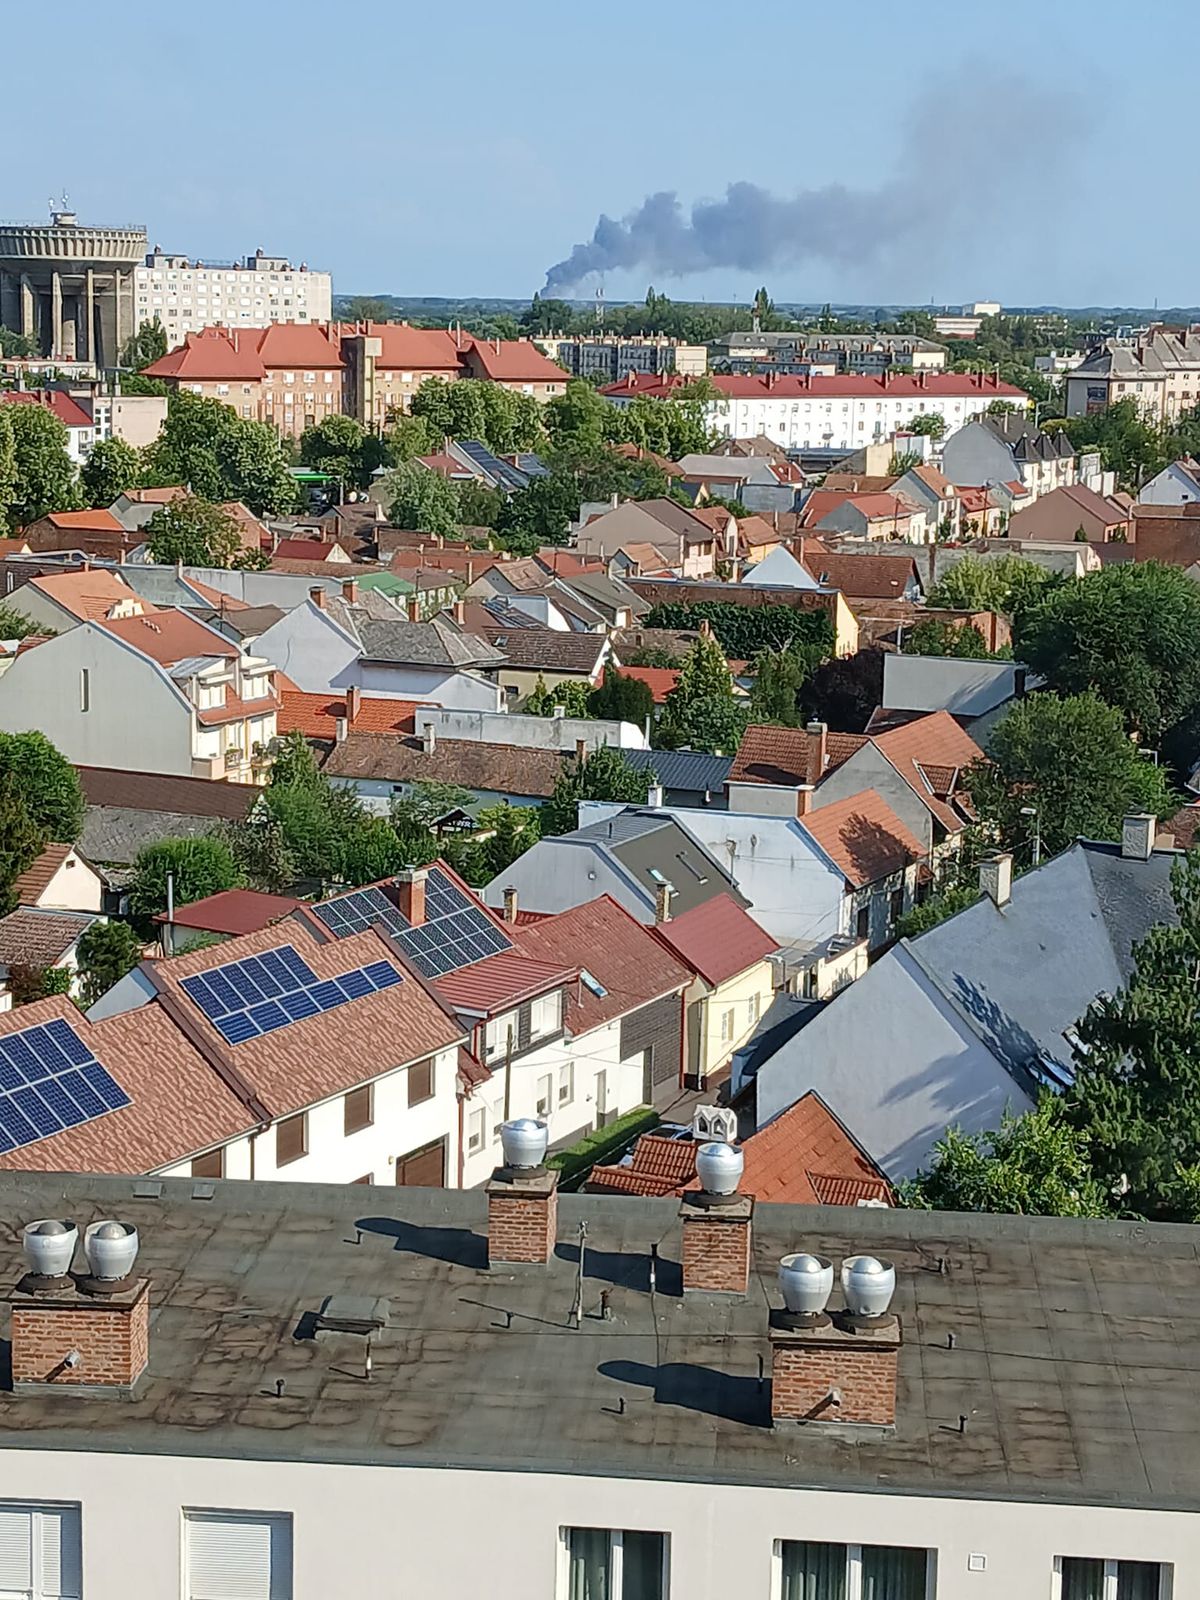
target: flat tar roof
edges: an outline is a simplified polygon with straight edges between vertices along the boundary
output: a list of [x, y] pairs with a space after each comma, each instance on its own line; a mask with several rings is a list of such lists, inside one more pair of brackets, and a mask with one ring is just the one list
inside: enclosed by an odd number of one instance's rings
[[[0, 1392], [4, 1446], [556, 1472], [1190, 1509], [1200, 1508], [1200, 1228], [844, 1208], [759, 1205], [755, 1215], [754, 1278], [745, 1301], [680, 1294], [677, 1201], [562, 1195], [556, 1258], [547, 1269], [486, 1272], [483, 1192], [11, 1174], [0, 1177], [0, 1201], [8, 1220], [0, 1244], [0, 1285], [20, 1278], [19, 1225], [44, 1216], [119, 1216], [140, 1228], [139, 1270], [153, 1279], [149, 1367], [131, 1397]], [[896, 1432], [769, 1428], [767, 1316], [780, 1255], [803, 1246], [835, 1258], [866, 1248], [895, 1260], [902, 1331]], [[334, 1294], [388, 1298], [391, 1324], [372, 1341], [373, 1378], [360, 1377], [364, 1341], [350, 1333], [304, 1337], [309, 1314]], [[583, 1326], [571, 1328], [580, 1220], [588, 1223]], [[660, 1247], [656, 1295], [649, 1294], [650, 1245]], [[611, 1289], [611, 1321], [598, 1315], [602, 1290]]]

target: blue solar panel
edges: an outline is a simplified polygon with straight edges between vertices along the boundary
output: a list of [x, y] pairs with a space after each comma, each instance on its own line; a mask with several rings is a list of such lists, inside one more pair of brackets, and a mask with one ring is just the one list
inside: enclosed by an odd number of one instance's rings
[[0, 1153], [19, 1148], [131, 1104], [130, 1098], [100, 1063], [72, 1027], [62, 1018], [24, 1029], [0, 1039]]
[[440, 867], [431, 867], [426, 881], [425, 921], [414, 929], [379, 888], [361, 889], [314, 906], [315, 913], [337, 938], [364, 931], [374, 923], [382, 923], [409, 959], [427, 977], [434, 978], [512, 948], [511, 942], [474, 898], [463, 891]]
[[182, 980], [184, 991], [231, 1045], [243, 1043], [401, 982], [401, 974], [385, 960], [331, 979], [320, 980], [292, 946], [285, 946], [257, 957], [248, 957]]

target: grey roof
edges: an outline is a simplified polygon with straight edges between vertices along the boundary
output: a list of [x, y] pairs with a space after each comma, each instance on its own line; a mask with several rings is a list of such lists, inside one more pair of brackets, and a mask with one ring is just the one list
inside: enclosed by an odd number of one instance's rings
[[755, 1077], [761, 1065], [818, 1015], [829, 1001], [807, 998], [784, 991], [776, 993], [767, 1011], [763, 1014], [748, 1040], [734, 1055], [731, 1062], [731, 1077], [735, 1085], [744, 1085]]
[[884, 658], [883, 706], [890, 711], [932, 712], [945, 709], [958, 718], [975, 718], [1004, 705], [1018, 693], [1018, 683], [1026, 681], [1026, 669], [1016, 662], [966, 660], [948, 657], [927, 657], [889, 653]]
[[734, 757], [686, 750], [656, 750], [624, 749], [621, 753], [626, 763], [637, 769], [649, 769], [655, 773], [660, 784], [667, 790], [722, 792]]
[[[753, 1220], [752, 1292], [744, 1298], [680, 1294], [678, 1201], [564, 1193], [559, 1201], [557, 1250], [546, 1270], [485, 1270], [486, 1197], [479, 1191], [225, 1181], [200, 1195], [192, 1181], [8, 1173], [0, 1178], [0, 1202], [11, 1223], [0, 1240], [0, 1270], [9, 1284], [22, 1274], [16, 1223], [50, 1215], [86, 1222], [115, 1215], [137, 1226], [152, 1302], [148, 1369], [131, 1396], [0, 1391], [0, 1421], [8, 1448], [490, 1470], [900, 1494], [933, 1494], [1192, 1511], [1200, 1507], [1200, 1333], [1194, 1291], [1200, 1228], [844, 1207], [759, 1205]], [[767, 1306], [777, 1304], [777, 1262], [797, 1241], [835, 1260], [860, 1250], [891, 1258], [898, 1270], [894, 1308], [902, 1323], [895, 1433], [864, 1429], [851, 1445], [842, 1428], [771, 1429], [759, 1362], [769, 1363]], [[372, 1380], [361, 1381], [362, 1337], [312, 1329], [328, 1296], [385, 1299], [389, 1323], [372, 1337]], [[577, 1331], [567, 1326], [579, 1269], [574, 1239], [587, 1221], [583, 1319]], [[648, 1293], [649, 1240], [660, 1243], [656, 1296]]]
[[497, 648], [496, 654], [508, 666], [527, 669], [544, 669], [557, 672], [574, 672], [591, 675], [608, 643], [606, 635], [589, 632], [565, 631], [540, 627], [489, 630], [489, 638]]
[[1004, 1109], [1028, 1110], [1041, 1084], [1068, 1081], [1074, 1068], [1070, 1031], [1099, 993], [1119, 991], [1132, 971], [1132, 946], [1157, 924], [1176, 921], [1169, 887], [1174, 851], [1156, 851], [1148, 862], [1124, 859], [1116, 845], [1081, 842], [1013, 883], [1010, 903], [1001, 911], [987, 897], [917, 939], [901, 940], [815, 1019], [799, 1045], [787, 1045], [759, 1070], [758, 1091], [759, 1122], [769, 1120], [809, 1089], [815, 1089], [891, 1179], [910, 1175], [927, 1161], [930, 1149], [950, 1125], [973, 1131], [997, 1126]]
[[395, 663], [454, 668], [498, 665], [504, 658], [504, 653], [476, 635], [466, 633], [445, 617], [439, 616], [429, 621], [416, 623], [405, 620], [376, 620], [372, 618], [355, 618], [355, 630], [365, 659]]
[[647, 614], [650, 606], [621, 579], [603, 572], [574, 574], [557, 580], [560, 587], [574, 593], [602, 609], [610, 621], [614, 622], [617, 609], [627, 609], [635, 620]]
[[100, 806], [87, 806], [78, 847], [91, 860], [104, 864], [131, 865], [142, 848], [168, 838], [190, 838], [208, 835], [219, 827], [218, 820], [212, 817], [156, 810], [138, 810]]
[[713, 541], [716, 536], [712, 528], [673, 500], [662, 497], [653, 497], [636, 503], [640, 509], [648, 514], [663, 526], [682, 537], [687, 542], [707, 543]]
[[237, 640], [254, 639], [282, 620], [286, 613], [282, 608], [267, 604], [260, 606], [232, 608], [205, 607], [193, 609], [192, 614], [226, 637]]

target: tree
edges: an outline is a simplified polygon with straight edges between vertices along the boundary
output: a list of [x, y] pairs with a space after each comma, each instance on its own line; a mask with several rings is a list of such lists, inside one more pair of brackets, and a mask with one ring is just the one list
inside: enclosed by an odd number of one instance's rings
[[1111, 1211], [1105, 1189], [1092, 1172], [1088, 1137], [1065, 1119], [1061, 1102], [1046, 1093], [1032, 1112], [1019, 1116], [1006, 1113], [998, 1130], [969, 1134], [953, 1127], [935, 1144], [930, 1167], [902, 1186], [900, 1197], [906, 1206], [924, 1209], [1050, 1216], [1103, 1217]]
[[1194, 852], [1173, 866], [1172, 889], [1179, 926], [1156, 926], [1134, 950], [1134, 972], [1125, 990], [1114, 996], [1099, 996], [1079, 1024], [1075, 1084], [1065, 1097], [1065, 1115], [1090, 1148], [1093, 1169], [1107, 1191], [1122, 1196], [1124, 1209], [1169, 1221], [1180, 1215], [1181, 1190], [1190, 1208], [1196, 1203], [1194, 1172], [1200, 1161], [1200, 1013], [1195, 975], [1200, 968], [1200, 860]]
[[806, 718], [825, 722], [831, 729], [853, 733], [862, 732], [875, 709], [882, 704], [884, 652], [877, 648], [866, 648], [849, 657], [838, 657], [824, 662], [804, 684], [800, 693], [801, 708]]
[[17, 472], [14, 438], [10, 418], [12, 408], [8, 405], [0, 405], [0, 520], [0, 529], [7, 525], [8, 509], [16, 494]]
[[218, 837], [166, 838], [142, 848], [135, 859], [130, 887], [130, 909], [135, 916], [148, 919], [167, 909], [167, 876], [173, 879], [173, 904], [179, 906], [237, 886], [240, 880], [237, 866], [227, 844]]
[[942, 609], [996, 612], [1011, 616], [1056, 582], [1045, 568], [1017, 556], [980, 557], [966, 554], [938, 580], [926, 596], [929, 607]]
[[0, 772], [0, 913], [6, 914], [13, 909], [12, 884], [30, 866], [42, 850], [46, 837], [31, 815], [17, 778], [10, 772]]
[[729, 659], [752, 660], [760, 651], [786, 648], [799, 655], [808, 674], [832, 654], [834, 646], [833, 628], [825, 612], [805, 611], [790, 605], [747, 606], [730, 602], [706, 601], [689, 604], [673, 602], [654, 605], [644, 621], [647, 628], [692, 632], [707, 622]]
[[191, 495], [185, 495], [160, 506], [147, 523], [145, 529], [150, 556], [156, 564], [170, 565], [180, 562], [187, 566], [229, 568], [244, 551], [238, 521], [220, 506]]
[[714, 636], [702, 634], [684, 657], [676, 683], [667, 695], [663, 715], [658, 728], [658, 742], [665, 748], [687, 747], [712, 753], [728, 753], [737, 748], [747, 721], [747, 712], [734, 701], [732, 678], [724, 655]]
[[521, 554], [531, 554], [543, 546], [559, 546], [568, 543], [571, 521], [578, 517], [580, 508], [579, 494], [573, 480], [555, 472], [545, 476], [533, 478], [527, 486], [513, 494], [501, 508], [495, 524], [497, 543], [502, 547]]
[[156, 314], [152, 321], [142, 321], [136, 333], [130, 336], [120, 351], [118, 360], [121, 367], [139, 371], [165, 356], [168, 350], [167, 332]]
[[981, 897], [978, 887], [965, 883], [953, 883], [929, 897], [896, 920], [894, 930], [897, 938], [915, 938], [972, 905]]
[[394, 468], [382, 482], [380, 493], [392, 523], [399, 527], [454, 538], [460, 533], [460, 517], [458, 496], [454, 485], [439, 473], [412, 461]]
[[549, 717], [556, 715], [556, 707], [562, 706], [566, 715], [572, 717], [586, 718], [590, 716], [590, 698], [592, 691], [588, 683], [582, 680], [565, 680], [555, 685], [553, 690], [548, 689], [540, 673], [533, 690], [521, 707], [522, 714]]
[[292, 730], [279, 744], [271, 767], [269, 782], [271, 786], [307, 788], [313, 790], [318, 788], [323, 780], [312, 748], [299, 730]]
[[650, 687], [640, 679], [624, 674], [614, 666], [605, 667], [603, 683], [591, 693], [588, 702], [588, 712], [594, 718], [632, 723], [642, 729], [654, 716], [654, 699]]
[[428, 830], [454, 810], [469, 810], [474, 804], [475, 796], [471, 790], [457, 784], [427, 780], [414, 782], [405, 797], [393, 799], [389, 818], [397, 832], [405, 832], [415, 828]]
[[83, 1006], [89, 1007], [138, 964], [141, 958], [141, 944], [134, 931], [126, 922], [110, 921], [93, 923], [80, 937], [77, 947], [77, 962]]
[[501, 804], [481, 809], [475, 819], [481, 836], [478, 842], [480, 886], [492, 880], [535, 844], [542, 835], [541, 815], [538, 809]]
[[533, 397], [511, 391], [498, 384], [476, 379], [443, 380], [431, 379], [422, 384], [412, 399], [411, 414], [427, 420], [438, 442], [445, 437], [478, 440], [498, 454], [535, 449], [544, 438], [541, 408]]
[[414, 858], [411, 841], [400, 836], [387, 819], [375, 816], [363, 818], [358, 825], [347, 832], [342, 849], [341, 875], [346, 883], [357, 886], [393, 876], [407, 865], [421, 865], [437, 857], [437, 846], [429, 834], [425, 852]]
[[30, 359], [36, 358], [39, 353], [36, 338], [21, 334], [0, 324], [0, 356], [5, 358]]
[[355, 418], [334, 413], [305, 429], [299, 443], [301, 463], [336, 479], [343, 491], [367, 487], [371, 472], [378, 463], [375, 459], [368, 465], [366, 447], [368, 439], [375, 443]]
[[430, 455], [438, 451], [443, 442], [426, 417], [400, 412], [392, 416], [382, 440], [382, 465], [397, 466], [421, 456]]
[[506, 503], [504, 495], [498, 490], [472, 479], [457, 485], [458, 507], [458, 518], [462, 527], [481, 527], [491, 529], [497, 526]]
[[83, 489], [89, 505], [93, 507], [108, 507], [125, 491], [139, 485], [141, 479], [142, 463], [140, 451], [116, 436], [94, 443], [80, 474]]
[[936, 439], [942, 438], [946, 431], [946, 420], [940, 413], [932, 412], [918, 415], [905, 423], [903, 430], [911, 434], [927, 436]]
[[1147, 479], [1159, 471], [1171, 457], [1166, 439], [1161, 431], [1141, 413], [1136, 399], [1130, 396], [1087, 416], [1058, 419], [1047, 425], [1047, 431], [1065, 431], [1077, 451], [1095, 450], [1099, 452], [1104, 467], [1115, 472], [1122, 487], [1134, 491]]
[[570, 762], [557, 781], [552, 794], [541, 810], [541, 831], [544, 837], [573, 831], [578, 825], [578, 805], [581, 800], [599, 800], [643, 805], [648, 797], [651, 780], [650, 771], [632, 768], [617, 749], [603, 745], [580, 760]]
[[11, 777], [36, 829], [42, 838], [61, 843], [72, 843], [78, 839], [83, 824], [84, 799], [77, 771], [44, 734], [36, 730], [17, 733], [0, 733], [0, 775]]
[[804, 663], [798, 656], [788, 650], [760, 652], [755, 661], [754, 680], [751, 691], [750, 708], [752, 720], [790, 727], [798, 726], [801, 720], [798, 703], [799, 694], [806, 677]]
[[977, 627], [968, 623], [961, 626], [948, 622], [928, 618], [914, 627], [904, 638], [903, 653], [912, 655], [974, 659], [985, 659], [988, 655], [986, 642]]
[[1182, 570], [1150, 561], [1110, 566], [1049, 588], [1036, 602], [1020, 607], [1014, 619], [1013, 654], [1066, 695], [1093, 690], [1122, 712], [1128, 726], [1154, 745], [1170, 727], [1200, 707], [1200, 655], [1194, 645], [1200, 634], [1200, 587]]
[[989, 741], [990, 762], [979, 762], [967, 770], [964, 781], [981, 820], [994, 830], [1006, 849], [1028, 850], [1035, 820], [1021, 813], [1029, 808], [1036, 810], [1044, 853], [1054, 854], [1079, 837], [1103, 840], [1119, 838], [1123, 816], [1135, 811], [1147, 811], [1162, 818], [1177, 808], [1162, 769], [1145, 760], [1125, 733], [1120, 714], [1091, 692], [1061, 699], [1051, 694], [1036, 694], [1016, 703], [995, 727]]
[[268, 424], [241, 417], [224, 403], [181, 391], [171, 394], [168, 415], [157, 439], [145, 451], [146, 479], [160, 485], [187, 485], [194, 496], [214, 502], [242, 501], [257, 515], [289, 513], [297, 503], [297, 490], [281, 440]]
[[6, 604], [0, 604], [0, 640], [20, 640], [33, 635], [53, 636], [55, 631], [35, 622]]
[[261, 812], [256, 808], [255, 814], [243, 821], [228, 825], [222, 835], [232, 854], [241, 877], [248, 887], [268, 893], [284, 894], [294, 885], [297, 876], [296, 865], [278, 818], [265, 809]]
[[80, 500], [74, 467], [67, 454], [67, 429], [48, 409], [37, 403], [24, 403], [5, 406], [13, 447], [13, 478], [8, 513], [9, 525], [14, 528], [25, 526], [51, 512], [78, 509]]

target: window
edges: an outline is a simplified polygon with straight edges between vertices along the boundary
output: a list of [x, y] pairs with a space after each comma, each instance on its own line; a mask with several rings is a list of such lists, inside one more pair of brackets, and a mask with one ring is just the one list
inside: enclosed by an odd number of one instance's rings
[[562, 1600], [665, 1600], [667, 1593], [668, 1538], [664, 1533], [586, 1528], [568, 1528], [561, 1531], [564, 1581], [561, 1590]]
[[530, 1033], [532, 1038], [537, 1038], [557, 1032], [561, 1025], [561, 990], [539, 997], [532, 1002], [530, 1010]]
[[306, 1113], [302, 1112], [276, 1123], [276, 1166], [281, 1167], [303, 1157], [307, 1152], [307, 1122]]
[[751, 995], [749, 1002], [749, 1019], [752, 1026], [757, 1024], [760, 1019], [761, 1011], [761, 995], [757, 992]]
[[226, 1511], [185, 1511], [185, 1544], [186, 1600], [292, 1600], [292, 1523], [288, 1515]]
[[431, 1099], [435, 1093], [434, 1076], [434, 1064], [432, 1058], [411, 1065], [408, 1070], [408, 1103], [410, 1107]]
[[81, 713], [87, 713], [90, 709], [90, 669], [85, 667], [80, 670], [80, 707]]
[[348, 1092], [344, 1097], [344, 1135], [348, 1136], [373, 1125], [373, 1086], [368, 1084]]
[[720, 1021], [720, 1038], [722, 1042], [729, 1042], [734, 1038], [735, 1020], [734, 1010], [730, 1008], [722, 1011]]
[[224, 1177], [224, 1149], [218, 1149], [194, 1158], [191, 1163], [191, 1177], [201, 1179], [220, 1179]]
[[864, 939], [869, 936], [870, 928], [870, 909], [869, 904], [863, 904], [857, 909], [855, 931], [857, 939]]
[[81, 1592], [81, 1552], [80, 1511], [78, 1506], [39, 1504], [27, 1502], [0, 1502], [0, 1593], [21, 1600], [77, 1600]]
[[901, 885], [892, 891], [889, 898], [889, 922], [894, 924], [904, 913], [904, 889]]
[[552, 1108], [554, 1089], [554, 1079], [549, 1073], [537, 1079], [537, 1093], [536, 1112], [539, 1117], [545, 1118], [549, 1116]]
[[931, 1592], [932, 1552], [915, 1548], [847, 1545], [819, 1542], [781, 1541], [781, 1570], [780, 1600], [925, 1600]]
[[1164, 1579], [1168, 1568], [1157, 1562], [1107, 1560], [1099, 1558], [1064, 1557], [1055, 1562], [1060, 1576], [1059, 1600], [1161, 1600], [1167, 1591]]
[[482, 1150], [486, 1142], [486, 1111], [483, 1107], [469, 1114], [468, 1123], [468, 1152], [474, 1154]]
[[515, 1015], [509, 1014], [490, 1020], [486, 1025], [484, 1032], [484, 1058], [489, 1061], [497, 1055], [503, 1055], [507, 1048], [508, 1034], [511, 1027], [515, 1048], [517, 1031]]
[[559, 1106], [569, 1105], [574, 1099], [574, 1062], [568, 1062], [561, 1065], [558, 1070], [558, 1077], [557, 1100]]

